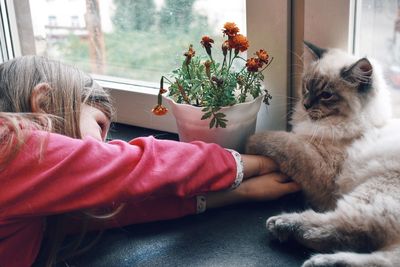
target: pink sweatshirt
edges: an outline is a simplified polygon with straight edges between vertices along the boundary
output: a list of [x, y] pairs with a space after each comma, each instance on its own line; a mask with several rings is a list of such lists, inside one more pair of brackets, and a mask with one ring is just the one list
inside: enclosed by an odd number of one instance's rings
[[[230, 152], [214, 144], [206, 144], [201, 142], [185, 143], [155, 139], [151, 137], [133, 139], [129, 143], [117, 140], [105, 144], [89, 137], [82, 140], [69, 138], [64, 136], [37, 131], [31, 134], [26, 143], [15, 159], [10, 162], [4, 170], [0, 171], [0, 266], [30, 266], [34, 261], [40, 248], [45, 226], [45, 219], [48, 215], [113, 206], [126, 203], [123, 211], [101, 227], [123, 226], [129, 224], [174, 218], [195, 213], [200, 207], [196, 197], [207, 192], [228, 189], [237, 181], [238, 166], [237, 161]], [[42, 154], [39, 154], [40, 145], [43, 140], [47, 142]]]

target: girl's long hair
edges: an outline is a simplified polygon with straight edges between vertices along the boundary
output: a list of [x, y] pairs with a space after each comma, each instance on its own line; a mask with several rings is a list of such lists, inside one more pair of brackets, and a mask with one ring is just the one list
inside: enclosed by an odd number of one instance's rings
[[[65, 135], [74, 138], [82, 138], [79, 125], [81, 105], [85, 103], [100, 109], [111, 121], [114, 112], [108, 92], [94, 82], [92, 78], [78, 69], [44, 57], [36, 56], [23, 56], [0, 64], [0, 171], [7, 166], [7, 163], [15, 157], [23, 144], [30, 130], [37, 129]], [[63, 229], [63, 215], [55, 215], [48, 219], [46, 244], [42, 245], [43, 259], [41, 265], [52, 266], [56, 261], [57, 253], [65, 236]], [[36, 104], [31, 101], [38, 85], [44, 85]], [[44, 150], [46, 141], [44, 140], [38, 147]], [[38, 106], [40, 111], [34, 112], [32, 105]], [[77, 246], [72, 246], [75, 250]]]

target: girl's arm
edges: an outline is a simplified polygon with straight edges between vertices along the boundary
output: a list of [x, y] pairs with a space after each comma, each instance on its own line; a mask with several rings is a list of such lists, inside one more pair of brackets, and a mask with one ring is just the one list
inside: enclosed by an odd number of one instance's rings
[[[129, 143], [121, 141], [112, 141], [108, 143], [102, 143], [90, 138], [83, 140], [69, 138], [64, 136], [37, 131], [32, 134], [16, 157], [0, 173], [0, 180], [3, 188], [0, 197], [0, 217], [39, 216], [101, 207], [128, 202], [141, 202], [147, 199], [168, 197], [189, 198], [209, 192], [229, 189], [235, 182], [237, 171], [237, 166], [235, 160], [230, 152], [216, 145], [196, 142], [190, 144], [163, 140], [157, 140], [151, 137], [134, 139]], [[43, 152], [38, 153], [42, 144]]]
[[[277, 172], [277, 165], [269, 158], [252, 155], [242, 155], [244, 170], [244, 182], [234, 189], [208, 193], [202, 196], [198, 196], [189, 198], [181, 198], [172, 196], [157, 198], [149, 198], [143, 201], [137, 202], [126, 203], [120, 211], [114, 216], [100, 220], [92, 219], [88, 230], [96, 230], [123, 226], [138, 223], [170, 219], [182, 217], [189, 214], [193, 214], [201, 212], [207, 209], [220, 207], [241, 202], [252, 201], [263, 201], [275, 199], [287, 194], [295, 192], [300, 190], [300, 186], [289, 179], [284, 175]], [[81, 216], [75, 216], [71, 215], [70, 219], [68, 232], [74, 233], [81, 228]], [[113, 206], [106, 210], [98, 211], [100, 214], [115, 211], [117, 207]]]

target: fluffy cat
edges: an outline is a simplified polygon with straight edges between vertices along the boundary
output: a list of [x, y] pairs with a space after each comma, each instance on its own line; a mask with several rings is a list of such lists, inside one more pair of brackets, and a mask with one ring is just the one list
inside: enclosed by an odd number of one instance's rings
[[258, 134], [251, 137], [247, 145], [247, 153], [266, 155], [275, 160], [283, 171], [302, 185], [303, 191], [313, 208], [300, 213], [290, 213], [272, 217], [267, 220], [266, 225], [271, 237], [283, 241], [293, 239], [321, 253], [313, 256], [302, 265], [308, 266], [400, 266], [400, 122], [391, 119], [389, 95], [381, 73], [377, 65], [367, 58], [360, 59], [336, 49], [321, 49], [312, 44], [306, 43], [316, 58], [305, 71], [303, 76], [302, 95], [295, 108], [292, 120], [293, 132], [271, 131]]

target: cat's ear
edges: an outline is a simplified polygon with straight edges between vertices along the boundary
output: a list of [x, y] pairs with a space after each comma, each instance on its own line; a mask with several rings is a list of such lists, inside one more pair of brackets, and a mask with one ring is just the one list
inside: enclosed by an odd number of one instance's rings
[[350, 67], [342, 69], [341, 73], [341, 77], [348, 82], [353, 83], [351, 84], [358, 85], [359, 91], [365, 91], [369, 89], [371, 84], [372, 79], [373, 67], [369, 60], [366, 58], [362, 58], [355, 63], [350, 66]]
[[314, 60], [316, 60], [321, 59], [324, 54], [328, 50], [319, 47], [307, 41], [304, 41], [305, 46], [312, 55]]

